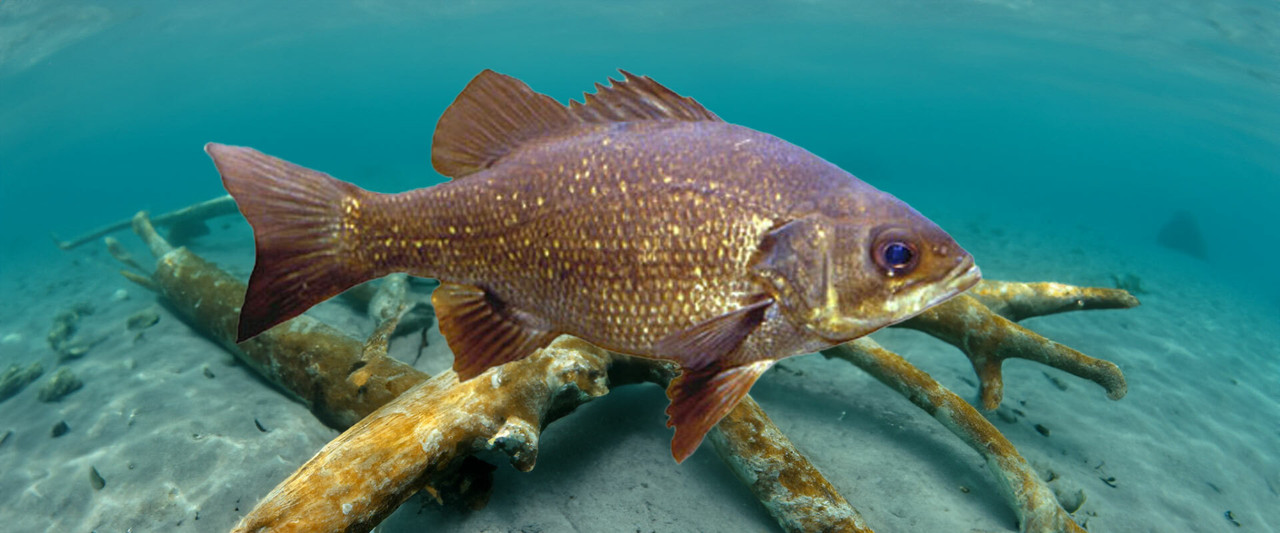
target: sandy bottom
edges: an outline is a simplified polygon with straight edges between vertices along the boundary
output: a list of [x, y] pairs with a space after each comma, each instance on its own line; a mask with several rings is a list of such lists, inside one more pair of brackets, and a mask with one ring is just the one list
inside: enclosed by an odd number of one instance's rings
[[[1113, 286], [1112, 275], [1140, 275], [1143, 306], [1133, 310], [1078, 313], [1031, 319], [1026, 325], [1060, 342], [1121, 365], [1129, 381], [1128, 397], [1110, 402], [1099, 386], [1022, 360], [1006, 363], [1005, 407], [1021, 412], [1012, 423], [992, 413], [992, 420], [1061, 493], [1086, 497], [1077, 517], [1093, 532], [1276, 531], [1280, 528], [1280, 318], [1275, 307], [1213, 282], [1212, 272], [1196, 261], [1159, 248], [1108, 245], [1104, 236], [1080, 227], [1060, 236], [983, 219], [944, 224], [974, 253], [989, 278]], [[266, 493], [337, 434], [173, 316], [148, 292], [122, 279], [100, 245], [70, 252], [34, 251], [7, 262], [0, 290], [0, 365], [42, 363], [45, 374], [0, 407], [0, 528], [9, 531], [226, 531]], [[378, 531], [776, 531], [768, 515], [706, 445], [682, 466], [670, 460], [662, 390], [654, 386], [622, 387], [546, 428], [537, 468], [526, 475], [501, 464], [489, 506], [479, 511], [443, 509], [417, 496], [379, 527]], [[808, 356], [788, 359], [761, 379], [751, 394], [877, 531], [1016, 531], [1016, 517], [1002, 502], [980, 456], [907, 401], [847, 363]], [[968, 399], [976, 398], [976, 379], [959, 351], [919, 333], [890, 329], [875, 337]], [[45, 338], [56, 314], [84, 301], [94, 309], [78, 322], [77, 338], [98, 341], [82, 357], [61, 363]], [[234, 222], [193, 248], [243, 276], [249, 268], [247, 231]], [[85, 385], [57, 402], [41, 402], [37, 393], [60, 367], [70, 369]], [[362, 316], [338, 303], [327, 303], [313, 313], [345, 330], [365, 334], [372, 326]], [[449, 365], [450, 357], [437, 331], [418, 366], [431, 372]], [[410, 361], [418, 354], [417, 334], [395, 340], [391, 355]], [[157, 312], [160, 320], [150, 328], [129, 330], [127, 319], [145, 309]], [[140, 258], [147, 255], [131, 236], [121, 235]], [[68, 426], [64, 435], [52, 436], [59, 421]], [[95, 489], [91, 468], [105, 483]]]

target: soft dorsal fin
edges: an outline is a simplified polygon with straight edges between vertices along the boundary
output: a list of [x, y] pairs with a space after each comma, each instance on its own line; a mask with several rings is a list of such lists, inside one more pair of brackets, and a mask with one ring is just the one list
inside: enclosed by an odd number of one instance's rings
[[436, 171], [453, 178], [459, 178], [489, 167], [522, 143], [583, 123], [627, 122], [648, 120], [721, 121], [718, 117], [692, 99], [679, 95], [649, 78], [622, 71], [624, 80], [610, 80], [610, 86], [596, 84], [596, 94], [584, 94], [584, 104], [572, 100], [567, 108], [550, 97], [536, 92], [520, 80], [486, 69], [472, 79], [439, 120], [433, 139], [432, 162]]
[[621, 69], [624, 80], [609, 79], [610, 85], [595, 84], [596, 94], [584, 93], [583, 102], [570, 101], [569, 107], [572, 112], [586, 122], [625, 122], [647, 120], [714, 121], [722, 121], [716, 115], [691, 98], [681, 96], [646, 76], [637, 76]]
[[580, 122], [567, 108], [548, 96], [534, 91], [520, 80], [486, 69], [472, 79], [440, 118], [433, 138], [432, 163], [435, 169], [442, 174], [454, 178], [460, 178], [488, 167], [523, 142]]

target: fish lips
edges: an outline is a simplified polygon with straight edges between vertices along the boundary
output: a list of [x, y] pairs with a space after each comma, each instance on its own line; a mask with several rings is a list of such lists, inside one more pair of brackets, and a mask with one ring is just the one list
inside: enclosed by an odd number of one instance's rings
[[964, 261], [957, 265], [948, 275], [944, 286], [947, 290], [924, 306], [920, 313], [968, 290], [980, 282], [982, 278], [980, 269], [974, 261], [972, 256], [966, 256]]
[[971, 255], [966, 254], [963, 260], [952, 269], [944, 278], [942, 285], [945, 289], [928, 301], [917, 311], [888, 325], [896, 324], [910, 319], [968, 290], [981, 281], [981, 272]]
[[911, 312], [891, 320], [880, 322], [850, 317], [845, 318], [847, 330], [855, 332], [855, 336], [835, 338], [816, 328], [810, 328], [819, 336], [835, 344], [841, 344], [866, 335], [879, 329], [897, 324], [915, 317], [934, 307], [970, 289], [981, 280], [981, 271], [970, 255], [966, 254], [959, 262], [942, 277], [930, 285], [941, 288]]

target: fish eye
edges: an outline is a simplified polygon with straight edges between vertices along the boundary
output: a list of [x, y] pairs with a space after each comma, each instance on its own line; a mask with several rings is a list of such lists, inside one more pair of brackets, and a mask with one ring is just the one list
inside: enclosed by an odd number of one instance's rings
[[882, 241], [877, 247], [874, 256], [876, 263], [890, 276], [906, 274], [915, 268], [918, 263], [918, 251], [915, 244], [907, 240], [899, 238], [890, 238]]
[[893, 242], [886, 245], [883, 252], [886, 263], [896, 268], [901, 268], [909, 263], [914, 258], [914, 253], [905, 243], [897, 242]]

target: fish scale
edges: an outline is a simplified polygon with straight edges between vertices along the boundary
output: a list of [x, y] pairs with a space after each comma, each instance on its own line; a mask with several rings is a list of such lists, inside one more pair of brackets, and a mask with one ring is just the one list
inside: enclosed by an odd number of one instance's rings
[[206, 148], [254, 231], [257, 258], [240, 320], [239, 338], [246, 339], [355, 284], [398, 271], [441, 280], [433, 298], [441, 330], [455, 355], [454, 369], [462, 380], [528, 355], [565, 333], [620, 353], [676, 361], [683, 371], [668, 387], [674, 456], [682, 461], [776, 360], [833, 346], [907, 318], [972, 286], [980, 277], [971, 257], [938, 227], [905, 204], [813, 154], [773, 136], [722, 121], [706, 109], [647, 78], [630, 75], [566, 107], [512, 78], [487, 70], [473, 79], [439, 120], [432, 150], [433, 166], [453, 181], [405, 193], [380, 195], [250, 149], [211, 144]]
[[[408, 273], [482, 286], [508, 305], [521, 309], [544, 308], [548, 326], [558, 331], [592, 332], [583, 337], [607, 349], [661, 358], [649, 349], [659, 338], [744, 305], [747, 299], [760, 294], [750, 281], [749, 262], [760, 240], [783, 210], [779, 204], [764, 212], [748, 179], [734, 179], [734, 168], [717, 169], [693, 157], [703, 146], [680, 143], [684, 135], [662, 135], [671, 129], [742, 128], [722, 123], [658, 123], [657, 131], [613, 131], [575, 136], [549, 150], [513, 153], [486, 173], [402, 195], [378, 195], [371, 200], [382, 218], [366, 225], [399, 230], [367, 236], [375, 245], [363, 251], [388, 271], [399, 265], [415, 265]], [[448, 217], [421, 217], [421, 205], [452, 214]], [[632, 163], [646, 156], [660, 172]], [[710, 175], [718, 177], [714, 188], [699, 183]], [[577, 177], [564, 178], [571, 168]]]

